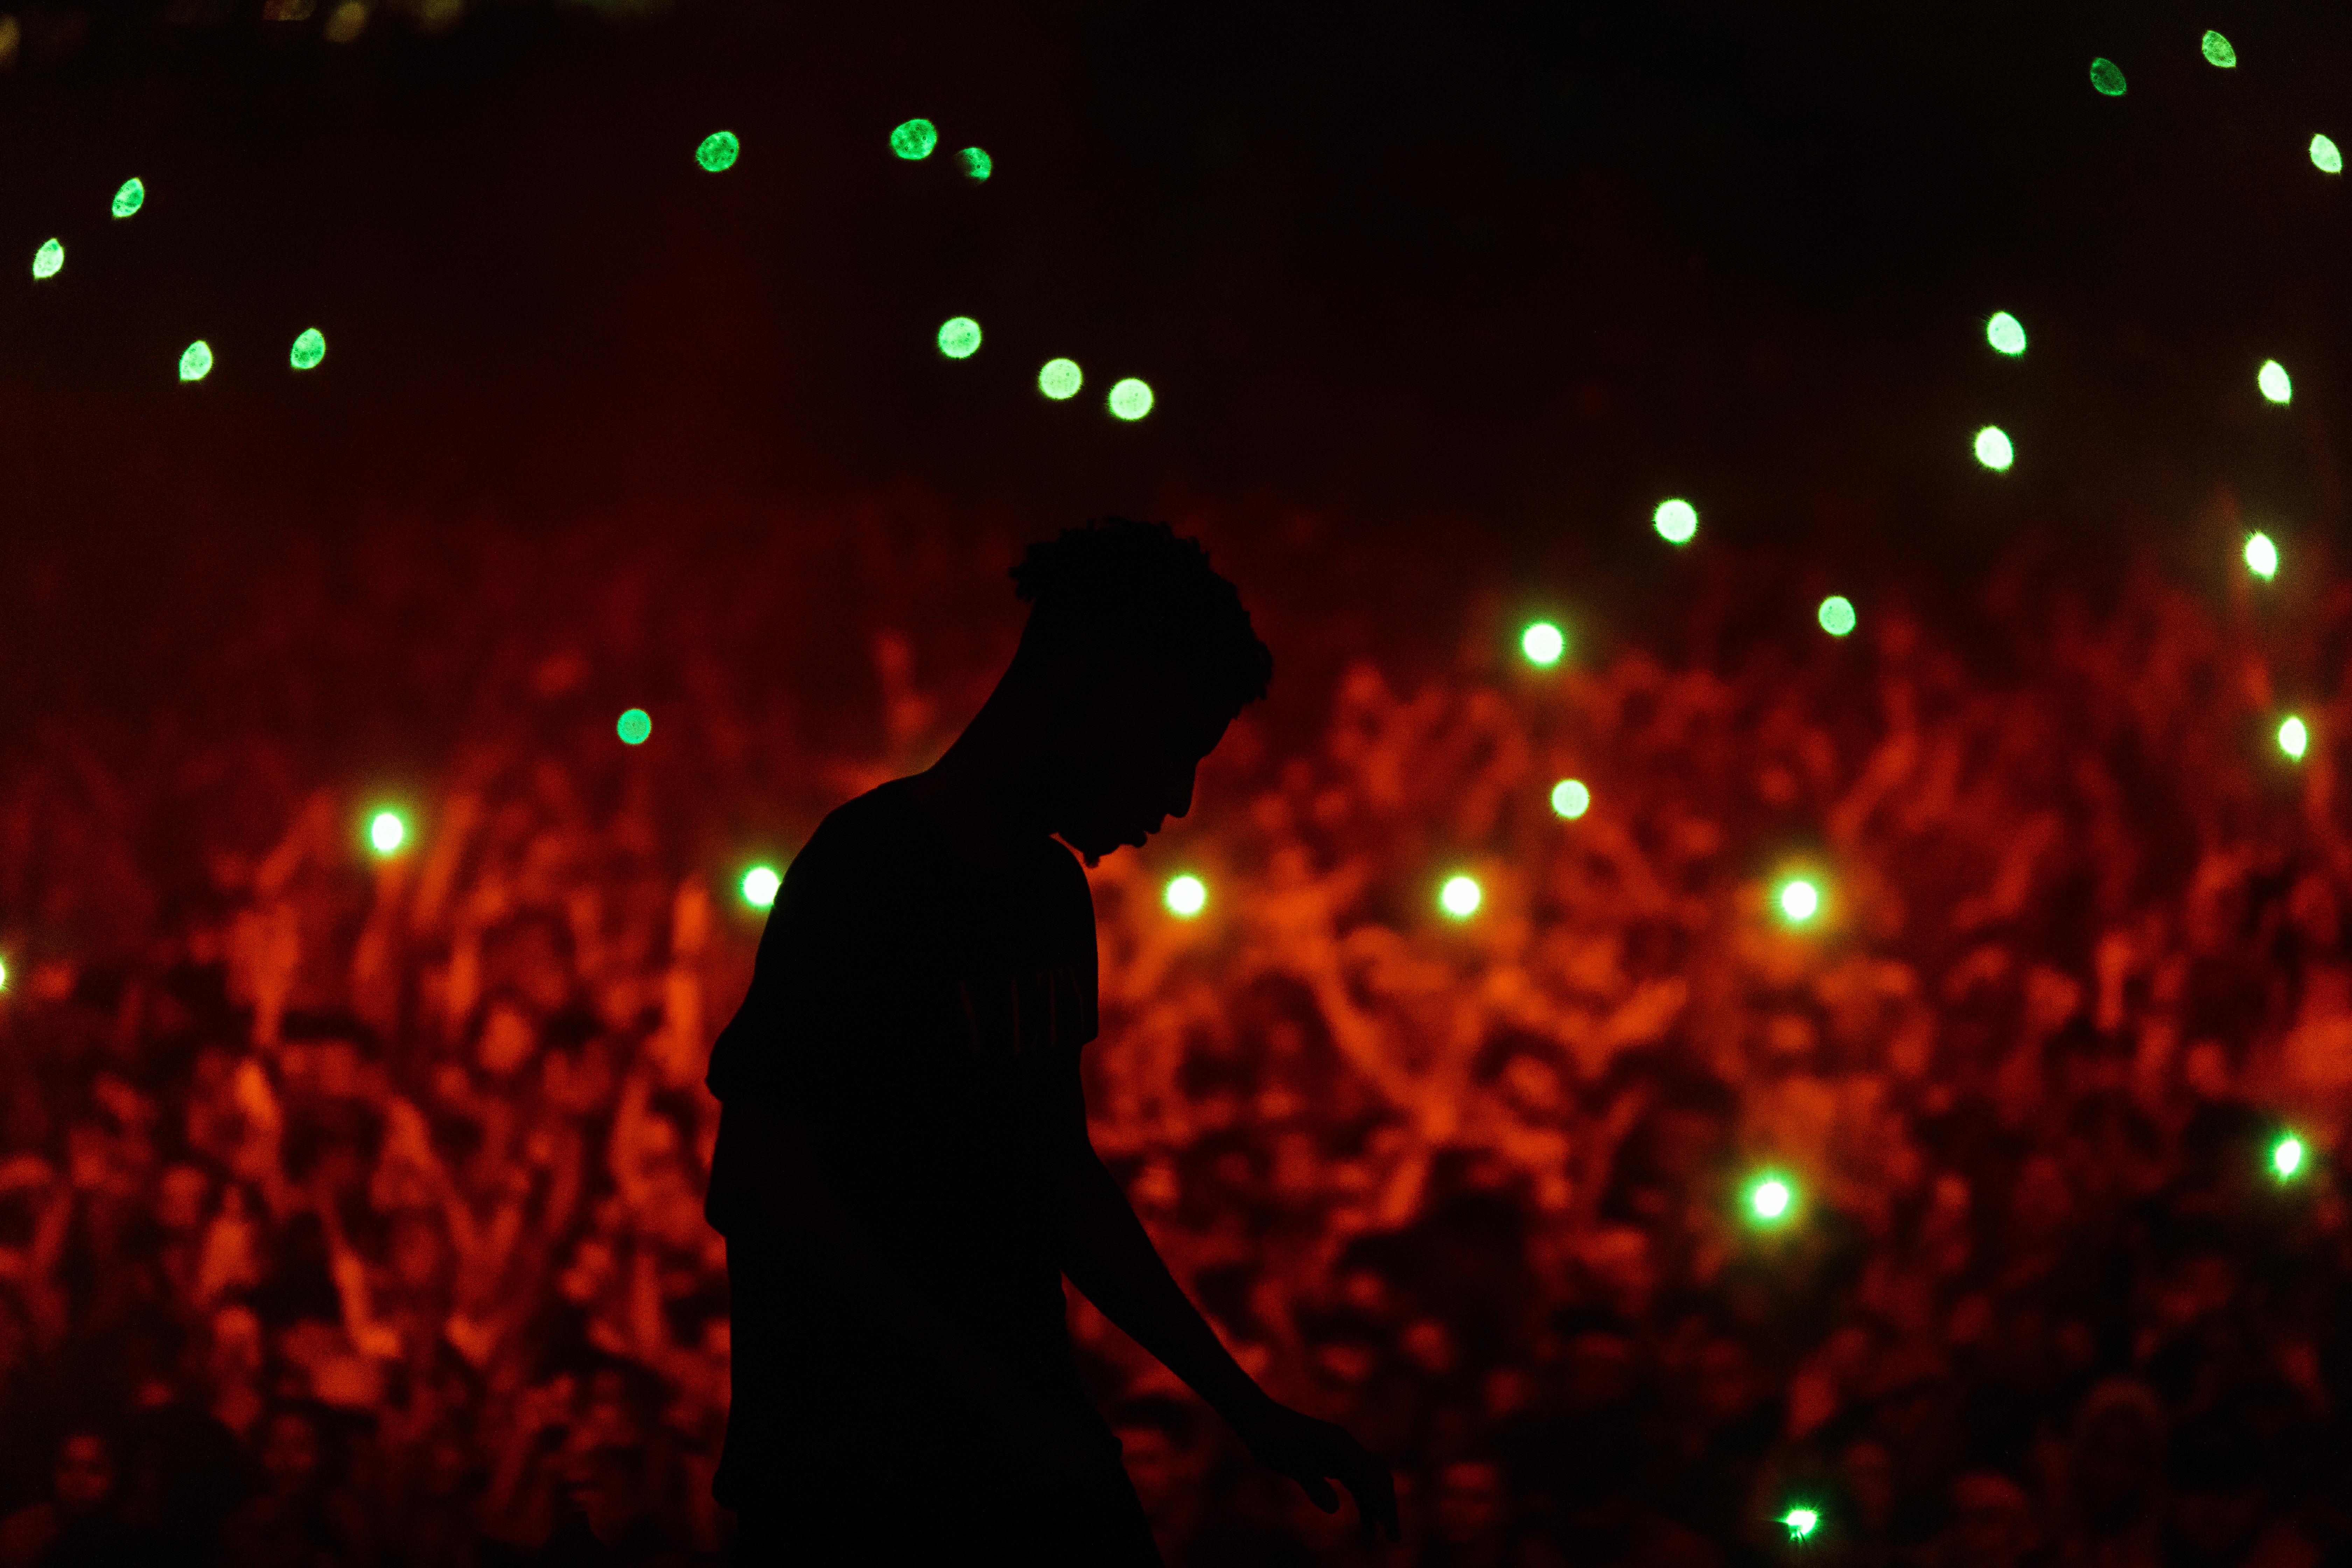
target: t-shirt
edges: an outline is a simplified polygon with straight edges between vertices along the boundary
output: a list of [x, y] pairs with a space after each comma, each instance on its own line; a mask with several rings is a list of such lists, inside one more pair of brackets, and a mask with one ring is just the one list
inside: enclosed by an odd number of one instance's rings
[[[983, 868], [962, 858], [899, 780], [851, 801], [829, 815], [789, 868], [766, 921], [747, 996], [714, 1045], [706, 1083], [725, 1105], [756, 1098], [790, 1110], [817, 1134], [818, 1156], [836, 1192], [884, 1255], [964, 1332], [1118, 1446], [1083, 1394], [1067, 1338], [1049, 1173], [1049, 1109], [1097, 1027], [1097, 956], [1090, 890], [1071, 853], [1046, 837], [1024, 847], [1009, 867]], [[729, 1243], [733, 1401], [713, 1496], [730, 1508], [824, 1499], [884, 1464], [893, 1475], [986, 1473], [986, 1425], [963, 1411], [924, 1359], [882, 1327], [835, 1309], [761, 1214], [761, 1197], [742, 1180], [723, 1112], [705, 1212]]]

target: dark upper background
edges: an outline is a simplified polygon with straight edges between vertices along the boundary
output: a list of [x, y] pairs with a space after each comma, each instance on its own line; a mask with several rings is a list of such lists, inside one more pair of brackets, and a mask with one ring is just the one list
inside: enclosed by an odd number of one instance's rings
[[[1405, 658], [1449, 649], [1474, 605], [1562, 609], [1586, 648], [1700, 638], [1734, 654], [1744, 625], [1832, 587], [1968, 624], [1995, 572], [2097, 592], [2135, 558], [2220, 593], [2239, 518], [2268, 527], [2305, 563], [2341, 518], [2349, 190], [2306, 160], [2315, 129], [2352, 146], [2352, 11], [2336, 5], [1563, 3], [1485, 8], [1082, 4], [1023, 7], [681, 4], [660, 13], [479, 0], [437, 33], [383, 8], [350, 45], [240, 5], [176, 4], [30, 9], [0, 104], [0, 703], [14, 714], [153, 707], [290, 582], [358, 601], [432, 555], [498, 560], [551, 596], [588, 587], [632, 533], [701, 551], [721, 576], [781, 530], [832, 541], [801, 558], [818, 577], [962, 537], [981, 561], [1065, 521], [1107, 510], [1198, 519], [1275, 621]], [[1700, 505], [1700, 544], [1677, 554], [1647, 531], [1649, 507], [1672, 493]], [[1160, 403], [1139, 426], [1110, 420], [1099, 395], [1123, 374], [1146, 376]], [[917, 114], [939, 124], [942, 155], [915, 165], [888, 155], [888, 129]], [[1035, 394], [1036, 365], [1067, 353], [1090, 379], [1070, 405]], [[1969, 437], [1993, 420], [2019, 443], [2011, 474], [1979, 470]], [[983, 323], [982, 353], [950, 363], [930, 338], [951, 313]], [[2004, 307], [2032, 334], [2021, 362], [1990, 353], [1980, 322]], [[2295, 374], [2293, 410], [2261, 404], [2252, 372], [2273, 355]], [[854, 536], [908, 511], [939, 520], [878, 555]], [[692, 150], [720, 126], [744, 141], [733, 171], [705, 174]], [[331, 342], [320, 371], [292, 374], [286, 345], [314, 323]], [[179, 348], [203, 335], [219, 357], [208, 382], [176, 384]], [[37, 286], [20, 269], [52, 233], [68, 247], [64, 274]], [[946, 153], [976, 142], [997, 161], [984, 186], [961, 181]], [[784, 631], [796, 679], [824, 675], [827, 645]], [[437, 635], [431, 585], [412, 585], [403, 635]], [[132, 173], [151, 192], [136, 219], [110, 221], [107, 198]], [[2131, 91], [2110, 100], [2086, 80], [2095, 53], [2122, 63]], [[2200, 58], [2207, 26], [2235, 42], [2234, 71]]]

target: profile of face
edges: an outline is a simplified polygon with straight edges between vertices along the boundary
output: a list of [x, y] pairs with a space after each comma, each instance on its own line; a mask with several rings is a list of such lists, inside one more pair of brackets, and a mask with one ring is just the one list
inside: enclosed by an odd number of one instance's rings
[[1094, 662], [1067, 679], [1059, 696], [1061, 744], [1051, 766], [1059, 786], [1054, 831], [1086, 857], [1096, 859], [1123, 847], [1140, 847], [1171, 818], [1182, 818], [1192, 807], [1198, 766], [1222, 739], [1232, 716], [1203, 697], [1176, 668], [1156, 663], [1106, 659]]
[[70, 1516], [79, 1516], [101, 1505], [114, 1490], [116, 1473], [112, 1454], [105, 1438], [92, 1432], [68, 1435], [60, 1446], [51, 1474], [52, 1494], [58, 1510]]

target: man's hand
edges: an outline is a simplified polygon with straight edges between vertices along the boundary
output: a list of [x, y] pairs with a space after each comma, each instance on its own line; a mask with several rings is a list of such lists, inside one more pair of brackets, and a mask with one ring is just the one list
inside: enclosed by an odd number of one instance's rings
[[1367, 1539], [1378, 1526], [1391, 1542], [1402, 1539], [1394, 1482], [1390, 1470], [1342, 1428], [1268, 1399], [1233, 1424], [1250, 1453], [1261, 1464], [1297, 1481], [1325, 1513], [1336, 1512], [1339, 1501], [1330, 1479], [1337, 1479], [1354, 1498]]

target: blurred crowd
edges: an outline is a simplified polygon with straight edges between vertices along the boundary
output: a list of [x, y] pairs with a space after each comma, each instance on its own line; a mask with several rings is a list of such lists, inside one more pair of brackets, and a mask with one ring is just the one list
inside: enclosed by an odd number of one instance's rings
[[[1893, 616], [1679, 669], [1635, 655], [1541, 671], [1498, 657], [1412, 679], [1361, 663], [1338, 682], [1318, 734], [1240, 722], [1191, 823], [1097, 869], [1106, 1026], [1087, 1058], [1096, 1138], [1183, 1284], [1272, 1393], [1347, 1426], [1399, 1469], [1408, 1539], [1379, 1548], [1249, 1465], [1211, 1414], [1072, 1293], [1072, 1333], [1171, 1563], [1749, 1568], [1788, 1557], [1893, 1568], [2307, 1568], [2352, 1557], [2352, 1423], [2338, 1421], [2352, 1245], [2336, 1152], [2352, 1071], [2351, 852], [2332, 762], [2352, 712], [2306, 700], [2309, 751], [2289, 759], [2272, 739], [2284, 706], [2249, 619], [2142, 578], [2098, 615], [2050, 615], [1994, 669]], [[708, 1497], [728, 1405], [724, 1254], [700, 1211], [718, 1109], [700, 1086], [710, 1037], [741, 994], [759, 927], [726, 846], [676, 830], [661, 711], [648, 746], [518, 719], [411, 793], [404, 845], [375, 855], [360, 786], [305, 783], [299, 737], [179, 740], [171, 765], [129, 771], [59, 732], [9, 779], [0, 813], [0, 1565], [151, 1561], [343, 1565], [719, 1562], [732, 1522]], [[913, 689], [906, 638], [874, 643], [897, 755], [809, 769], [811, 794], [838, 799], [916, 762], [950, 706]], [[135, 936], [85, 953], [64, 937], [100, 901]], [[580, 684], [557, 658], [524, 685], [555, 705]], [[1189, 920], [1160, 899], [1180, 872], [1209, 889]], [[1793, 921], [1777, 895], [1795, 877], [1819, 889], [1818, 911]], [[1769, 1224], [1748, 1200], [1769, 1172], [1791, 1197]], [[1462, 920], [1436, 900], [1455, 875], [1483, 893]], [[1591, 796], [1572, 819], [1551, 804], [1568, 777]]]

